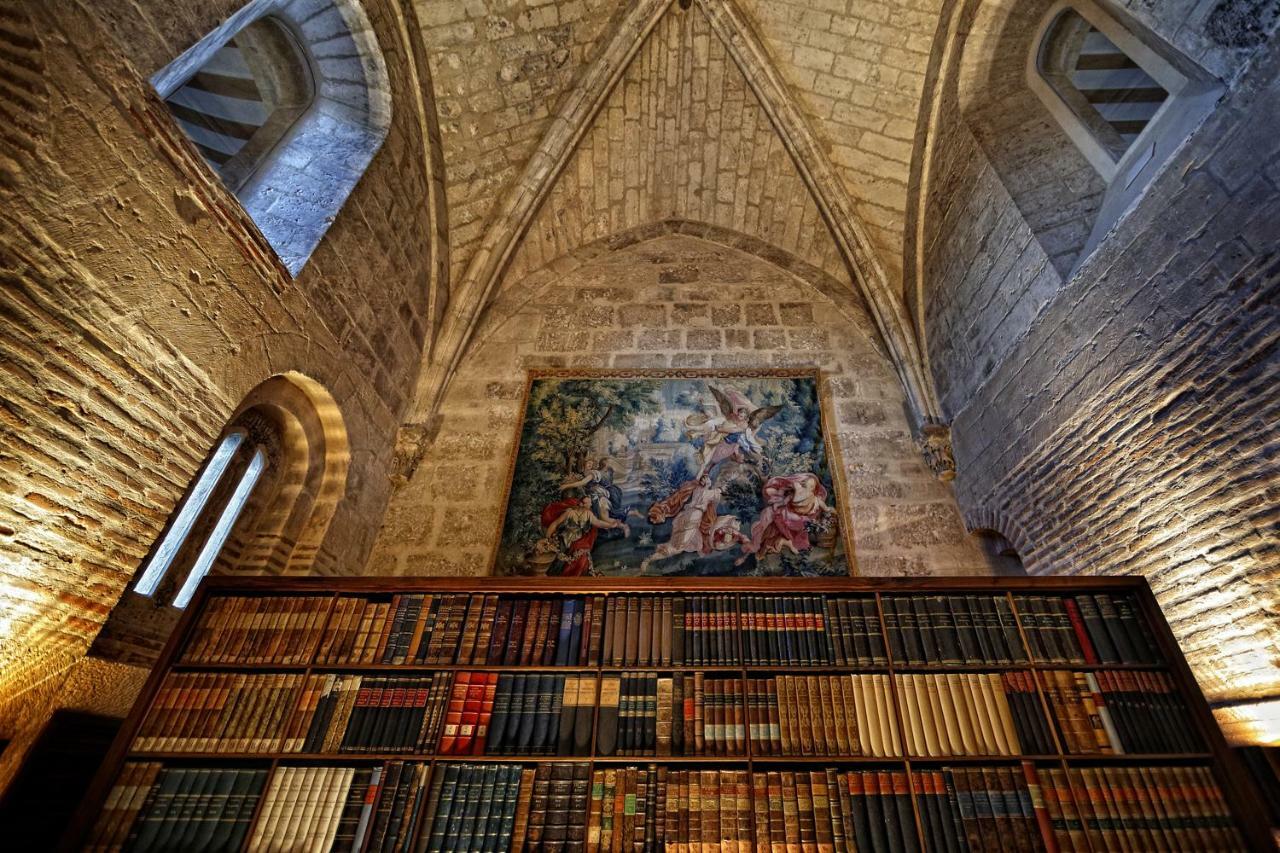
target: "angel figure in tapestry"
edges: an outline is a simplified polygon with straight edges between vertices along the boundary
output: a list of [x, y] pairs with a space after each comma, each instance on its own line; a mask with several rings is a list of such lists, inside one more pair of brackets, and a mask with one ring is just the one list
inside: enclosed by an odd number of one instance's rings
[[717, 402], [721, 414], [710, 416], [704, 413], [696, 413], [686, 418], [685, 425], [690, 435], [703, 438], [703, 461], [695, 480], [708, 475], [721, 463], [730, 460], [743, 464], [759, 467], [762, 456], [762, 447], [756, 434], [761, 425], [781, 411], [781, 406], [758, 407], [741, 392], [733, 388], [723, 390], [708, 384], [708, 389]]

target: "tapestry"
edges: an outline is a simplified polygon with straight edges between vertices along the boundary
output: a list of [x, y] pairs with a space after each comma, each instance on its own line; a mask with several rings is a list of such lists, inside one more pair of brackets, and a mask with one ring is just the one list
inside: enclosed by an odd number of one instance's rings
[[848, 575], [852, 563], [829, 458], [830, 440], [824, 429], [819, 377], [815, 371], [762, 372], [546, 372], [531, 374], [507, 495], [501, 540], [495, 557], [494, 574], [546, 576], [724, 575]]

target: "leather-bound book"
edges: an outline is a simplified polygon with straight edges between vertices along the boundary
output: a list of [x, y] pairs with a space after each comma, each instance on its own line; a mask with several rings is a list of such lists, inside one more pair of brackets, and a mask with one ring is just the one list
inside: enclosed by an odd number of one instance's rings
[[603, 756], [613, 755], [617, 748], [618, 740], [619, 704], [621, 689], [621, 677], [614, 675], [607, 675], [602, 678], [599, 705], [599, 715], [596, 742], [596, 752]]
[[608, 666], [615, 666], [619, 664], [614, 660], [615, 649], [614, 637], [615, 631], [615, 625], [618, 619], [618, 597], [613, 596], [606, 598], [604, 611], [601, 617], [603, 621], [601, 659], [601, 664]]
[[552, 602], [546, 599], [534, 599], [530, 601], [525, 624], [525, 635], [522, 639], [517, 664], [525, 666], [542, 664], [542, 656], [547, 644], [549, 627], [548, 622], [548, 615], [552, 608]]
[[951, 736], [956, 747], [955, 738], [959, 737], [958, 754], [969, 755], [982, 755], [973, 715], [976, 711], [969, 700], [969, 695], [964, 686], [965, 677], [957, 674], [935, 676], [940, 683], [940, 690], [946, 698], [946, 706], [954, 716], [955, 731]]
[[634, 664], [640, 666], [648, 666], [656, 662], [655, 649], [657, 645], [657, 638], [655, 634], [655, 599], [651, 596], [645, 596], [640, 599], [639, 605], [639, 624], [637, 650]]
[[611, 661], [613, 666], [623, 666], [626, 660], [626, 638], [628, 630], [628, 613], [633, 599], [629, 596], [614, 597], [611, 602], [614, 607], [609, 628], [612, 634], [612, 650]]
[[[525, 851], [543, 851], [544, 833], [546, 829], [552, 771], [552, 763], [542, 763], [537, 767], [530, 790], [529, 802], [523, 833], [517, 832], [514, 837], [518, 840], [523, 837]], [[516, 830], [520, 830], [520, 815], [518, 810]]]
[[503, 653], [501, 663], [508, 665], [517, 665], [521, 659], [525, 642], [525, 631], [531, 603], [528, 599], [520, 598], [513, 602], [511, 618], [507, 641], [507, 646]]
[[1120, 632], [1124, 635], [1133, 656], [1131, 663], [1157, 663], [1160, 659], [1154, 640], [1146, 627], [1145, 621], [1140, 618], [1135, 599], [1128, 594], [1118, 594], [1111, 597], [1113, 607], [1119, 622]]
[[686, 650], [687, 637], [686, 622], [687, 618], [686, 611], [686, 601], [684, 596], [675, 596], [672, 600], [672, 656], [671, 663], [675, 666], [682, 666], [688, 661]]
[[941, 662], [937, 633], [925, 597], [916, 595], [907, 599], [914, 615], [916, 630], [920, 638], [920, 646], [923, 657], [923, 662], [930, 664], [937, 664]]
[[586, 666], [596, 666], [599, 662], [603, 635], [605, 600], [603, 596], [592, 596], [579, 601], [578, 609], [582, 611], [581, 639], [578, 645], [577, 658], [571, 665]]
[[639, 596], [630, 596], [627, 603], [626, 626], [623, 665], [628, 666], [635, 666], [639, 659], [641, 620], [641, 602]]
[[514, 807], [511, 811], [509, 831], [505, 824], [502, 830], [503, 836], [510, 838], [509, 847], [498, 848], [502, 850], [519, 851], [525, 850], [536, 775], [537, 771], [533, 768], [524, 768], [517, 771], [519, 775], [516, 784]]
[[671, 734], [670, 754], [678, 756], [685, 754], [685, 691], [684, 686], [689, 677], [685, 674], [675, 673], [671, 679]]
[[693, 731], [695, 748], [693, 754], [698, 755], [707, 754], [707, 733], [705, 727], [705, 706], [706, 692], [704, 674], [696, 671], [693, 675], [693, 682], [694, 690], [693, 694], [694, 706]]
[[657, 603], [658, 610], [657, 645], [657, 656], [654, 663], [663, 666], [670, 666], [672, 662], [673, 648], [674, 616], [673, 601], [671, 596], [663, 596]]
[[654, 718], [654, 731], [655, 751], [658, 756], [672, 756], [673, 736], [673, 708], [674, 678], [664, 676], [656, 678], [656, 688]]
[[571, 755], [576, 754], [574, 749], [575, 729], [579, 706], [580, 686], [581, 682], [589, 680], [591, 676], [585, 676], [581, 678], [574, 676], [566, 676], [563, 680], [563, 687], [555, 753], [559, 755]]
[[573, 739], [570, 754], [582, 756], [590, 754], [593, 722], [595, 717], [596, 699], [596, 680], [594, 675], [579, 677], [575, 707], [575, 715], [572, 727]]
[[571, 601], [570, 612], [570, 630], [568, 630], [568, 651], [566, 656], [569, 666], [577, 666], [577, 649], [582, 643], [582, 600], [576, 598]]
[[559, 720], [558, 707], [563, 694], [563, 677], [550, 674], [541, 674], [538, 678], [538, 690], [533, 733], [529, 751], [535, 754], [553, 754], [557, 743], [557, 728]]
[[1103, 628], [1120, 663], [1141, 663], [1140, 657], [1129, 638], [1129, 634], [1121, 620], [1113, 598], [1109, 594], [1095, 593], [1093, 597], [1100, 615]]
[[743, 699], [744, 682], [740, 679], [733, 679], [727, 682], [729, 693], [728, 711], [729, 741], [732, 747], [731, 754], [738, 755], [746, 755], [746, 720]]
[[516, 711], [516, 700], [513, 698], [512, 711], [517, 728], [513, 739], [509, 733], [506, 742], [506, 747], [508, 754], [526, 755], [535, 753], [535, 749], [541, 742], [535, 739], [535, 731], [538, 718], [538, 707], [543, 686], [540, 674], [528, 673], [524, 681], [522, 694], [519, 699], [519, 712]]

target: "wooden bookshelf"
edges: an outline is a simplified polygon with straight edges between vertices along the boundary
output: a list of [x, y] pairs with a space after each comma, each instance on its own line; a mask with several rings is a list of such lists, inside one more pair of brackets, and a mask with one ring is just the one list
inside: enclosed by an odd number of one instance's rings
[[[387, 761], [428, 762], [432, 773], [440, 763], [499, 763], [532, 766], [545, 762], [582, 762], [592, 767], [666, 765], [675, 768], [717, 767], [747, 770], [874, 767], [907, 772], [949, 765], [1006, 765], [1024, 762], [1064, 771], [1081, 766], [1148, 766], [1182, 764], [1210, 769], [1250, 850], [1275, 850], [1264, 813], [1247, 773], [1227, 746], [1144, 578], [1090, 578], [806, 579], [585, 578], [581, 579], [315, 578], [212, 578], [206, 579], [183, 615], [108, 754], [64, 840], [63, 850], [81, 850], [117, 776], [127, 761], [171, 762], [177, 765], [275, 768], [294, 765], [367, 766]], [[755, 754], [750, 736], [743, 755], [600, 755], [596, 753], [599, 711], [594, 712], [590, 755], [445, 755], [429, 752], [303, 754], [294, 752], [134, 752], [132, 743], [165, 676], [171, 672], [407, 675], [460, 671], [550, 673], [594, 677], [597, 699], [604, 676], [626, 672], [704, 673], [744, 680], [777, 674], [886, 674], [894, 719], [905, 753], [908, 722], [903, 710], [899, 674], [1029, 672], [1055, 745], [1053, 754], [873, 757], [860, 755], [788, 756]], [[308, 595], [328, 598], [325, 630], [339, 597], [385, 597], [405, 593], [443, 593], [531, 595], [717, 594], [729, 596], [738, 609], [742, 596], [835, 594], [874, 597], [887, 662], [880, 666], [734, 664], [713, 666], [659, 665], [620, 667], [598, 662], [589, 666], [315, 663], [323, 629], [306, 652], [306, 664], [193, 663], [179, 659], [209, 598], [226, 595], [257, 597]], [[1155, 671], [1169, 676], [1205, 750], [1193, 753], [1127, 754], [1069, 753], [1064, 747], [1045, 688], [1044, 673], [1051, 671]], [[887, 595], [999, 595], [1006, 599], [1029, 659], [1026, 663], [912, 664], [894, 660], [885, 630], [884, 605]], [[1016, 595], [1132, 594], [1162, 661], [1148, 664], [1076, 664], [1034, 660]], [[921, 847], [927, 843], [919, 797], [910, 797]], [[738, 661], [745, 661], [742, 632], [734, 629]]]

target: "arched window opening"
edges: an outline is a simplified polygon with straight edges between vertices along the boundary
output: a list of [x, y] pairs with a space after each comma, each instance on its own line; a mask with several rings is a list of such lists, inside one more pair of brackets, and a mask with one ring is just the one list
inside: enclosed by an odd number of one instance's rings
[[189, 602], [199, 582], [208, 572], [223, 549], [235, 524], [268, 465], [268, 453], [264, 444], [252, 440], [248, 429], [237, 427], [228, 431], [218, 443], [145, 566], [133, 591], [141, 595], [154, 596], [159, 590], [173, 586], [164, 582], [178, 577], [169, 570], [188, 566], [185, 577], [171, 604], [181, 609]]
[[194, 566], [188, 574], [173, 603], [175, 607], [184, 608], [190, 601], [201, 579], [207, 575], [215, 559], [221, 552], [231, 531], [244, 508], [266, 465], [266, 455], [262, 447], [258, 447], [221, 513], [209, 537], [202, 548]]
[[976, 530], [974, 533], [994, 575], [999, 576], [1026, 576], [1027, 572], [1020, 556], [1012, 544], [1001, 534], [992, 530]]
[[152, 84], [169, 107], [181, 131], [237, 198], [291, 274], [298, 274], [338, 214], [386, 137], [390, 122], [391, 97], [386, 65], [371, 25], [358, 0], [253, 0], [151, 78]]
[[1044, 18], [1027, 65], [1027, 82], [1059, 126], [1105, 183], [1106, 189], [1088, 237], [1074, 262], [1077, 267], [1139, 198], [1170, 156], [1209, 114], [1223, 89], [1218, 82], [1169, 46], [1124, 24], [1095, 0], [1073, 0], [1054, 4]]
[[331, 522], [346, 489], [350, 455], [343, 416], [326, 388], [301, 373], [289, 372], [265, 380], [246, 394], [142, 565], [133, 588], [117, 602], [90, 649], [92, 656], [132, 664], [152, 663], [205, 576], [213, 574], [307, 574], [333, 570], [334, 556], [322, 547]]
[[204, 158], [233, 192], [240, 190], [310, 106], [315, 94], [313, 77], [304, 52], [288, 29], [273, 17], [264, 17], [247, 26], [215, 51], [204, 64], [165, 100], [181, 128]]

